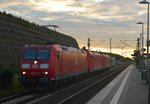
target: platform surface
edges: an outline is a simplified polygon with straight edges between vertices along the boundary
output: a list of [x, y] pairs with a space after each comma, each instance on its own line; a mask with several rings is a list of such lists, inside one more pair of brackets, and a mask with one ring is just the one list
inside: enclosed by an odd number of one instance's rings
[[102, 90], [96, 94], [93, 98], [88, 101], [87, 104], [148, 104], [148, 84], [147, 86], [146, 81], [141, 80], [141, 72], [139, 72], [134, 64], [133, 64], [128, 67], [119, 75], [111, 82]]

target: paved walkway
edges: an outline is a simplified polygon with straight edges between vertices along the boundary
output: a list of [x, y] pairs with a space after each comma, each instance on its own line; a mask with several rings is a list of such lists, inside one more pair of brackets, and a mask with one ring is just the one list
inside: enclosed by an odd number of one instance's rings
[[87, 102], [87, 104], [148, 104], [148, 84], [147, 86], [146, 81], [141, 80], [141, 72], [139, 72], [133, 64], [127, 68], [117, 77], [102, 90], [95, 95], [92, 99]]

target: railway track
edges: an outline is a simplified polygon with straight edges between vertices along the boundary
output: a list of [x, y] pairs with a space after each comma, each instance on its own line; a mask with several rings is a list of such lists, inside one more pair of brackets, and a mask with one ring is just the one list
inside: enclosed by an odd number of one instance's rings
[[[26, 99], [33, 96], [31, 95], [32, 93], [32, 91], [26, 91], [24, 92], [19, 93], [21, 94], [17, 94], [4, 98], [0, 99], [0, 104], [5, 104], [6, 102], [6, 104], [10, 101], [16, 100], [15, 101], [14, 103], [18, 103], [17, 102], [22, 100], [20, 99]], [[9, 102], [12, 103], [14, 102]], [[17, 99], [18, 99], [18, 100], [17, 101]]]
[[63, 86], [59, 88], [60, 87], [44, 92], [33, 92], [20, 95], [12, 97], [13, 98], [6, 98], [2, 100], [0, 100], [0, 103], [5, 104], [41, 104], [83, 104], [85, 103], [106, 85], [115, 77], [124, 69], [128, 66], [128, 64], [126, 65], [121, 65], [116, 68], [112, 69], [111, 71], [107, 71], [104, 73], [99, 74], [93, 77], [89, 78], [86, 80], [79, 82], [78, 82], [74, 84]]
[[90, 85], [86, 87], [78, 92], [74, 94], [60, 102], [57, 104], [84, 104], [98, 92], [112, 80], [121, 72], [122, 72], [122, 68], [121, 70], [115, 71], [106, 76], [105, 76], [99, 80], [98, 80]]

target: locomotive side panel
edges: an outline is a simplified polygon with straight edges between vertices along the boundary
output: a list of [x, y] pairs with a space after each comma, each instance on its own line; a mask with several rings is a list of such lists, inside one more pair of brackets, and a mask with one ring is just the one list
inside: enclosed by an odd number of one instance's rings
[[99, 65], [100, 67], [99, 63], [99, 59], [100, 59], [98, 55], [94, 54], [93, 57], [93, 71], [98, 70], [100, 68]]
[[87, 51], [87, 57], [88, 63], [87, 61], [88, 65], [88, 72], [91, 72], [93, 69], [93, 53], [89, 51]]
[[84, 51], [84, 53], [78, 53], [78, 60], [77, 58], [78, 61], [77, 66], [77, 70], [79, 73], [80, 75], [80, 71], [82, 73], [84, 73], [88, 71], [87, 68], [87, 55]]
[[106, 63], [107, 65], [106, 66], [107, 68], [111, 67], [111, 57], [107, 55], [106, 61], [107, 59]]
[[67, 78], [65, 77], [75, 76], [82, 73], [85, 73], [87, 69], [87, 67], [86, 54], [79, 53], [73, 52], [63, 51], [62, 57], [63, 63], [62, 68], [62, 72], [63, 76], [61, 77]]

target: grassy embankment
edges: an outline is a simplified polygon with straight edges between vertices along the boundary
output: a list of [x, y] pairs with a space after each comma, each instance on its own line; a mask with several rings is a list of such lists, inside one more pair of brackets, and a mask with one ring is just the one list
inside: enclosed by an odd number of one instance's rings
[[0, 99], [8, 96], [16, 94], [25, 90], [20, 86], [20, 84], [18, 80], [18, 76], [19, 74], [16, 68], [15, 67], [11, 67], [11, 68], [7, 66], [6, 68], [6, 66], [4, 67], [0, 66]]
[[[6, 12], [0, 12], [0, 82], [0, 98], [10, 95], [22, 90], [18, 81], [17, 78], [19, 75], [19, 70], [20, 60], [21, 50], [24, 44], [44, 44], [57, 43], [62, 45], [75, 47], [78, 48], [78, 44], [76, 40], [73, 38], [64, 34], [57, 32], [54, 31], [47, 28], [40, 27], [40, 26], [34, 23], [30, 23], [30, 22], [23, 19], [19, 17], [16, 17], [11, 14], [7, 14]], [[14, 74], [12, 75], [12, 79], [11, 81], [9, 78], [7, 82], [9, 86], [5, 85], [4, 86], [1, 84], [5, 83], [6, 78], [7, 78], [8, 70], [10, 71], [9, 74], [9, 75]], [[5, 70], [5, 72], [2, 71]], [[4, 79], [2, 77], [3, 75]]]

